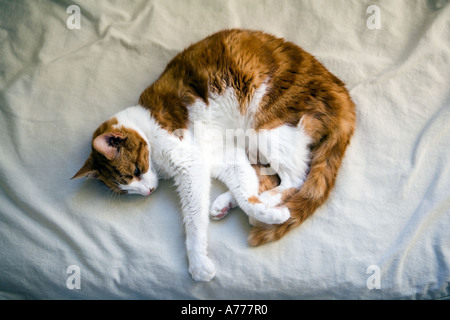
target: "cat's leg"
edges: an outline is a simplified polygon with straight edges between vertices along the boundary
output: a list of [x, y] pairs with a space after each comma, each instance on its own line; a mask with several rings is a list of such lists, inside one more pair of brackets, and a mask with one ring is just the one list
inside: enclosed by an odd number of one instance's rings
[[247, 157], [245, 150], [237, 149], [236, 159], [231, 163], [225, 163], [213, 174], [227, 186], [239, 207], [250, 217], [262, 222], [269, 224], [279, 224], [284, 222], [290, 217], [289, 210], [285, 207], [270, 207], [258, 199], [259, 182], [255, 171]]
[[[216, 197], [212, 204], [210, 208], [210, 218], [214, 220], [219, 220], [224, 218], [230, 211], [232, 209], [238, 206], [238, 204], [231, 192], [228, 191]], [[280, 184], [280, 180], [278, 175], [274, 172], [270, 172], [270, 169], [266, 166], [259, 164], [253, 164], [252, 167], [254, 168], [259, 180], [259, 194], [260, 194], [268, 190], [274, 189], [276, 187]], [[257, 221], [253, 218], [249, 216], [249, 221], [251, 225], [255, 225]], [[266, 202], [263, 199], [262, 202]]]
[[186, 246], [189, 263], [189, 271], [195, 281], [210, 281], [215, 275], [215, 267], [207, 255], [207, 231], [209, 220], [208, 216], [209, 198], [209, 192], [211, 183], [209, 171], [203, 166], [194, 165], [181, 169], [175, 178], [176, 183], [180, 199], [186, 236]]
[[213, 202], [210, 207], [210, 209], [209, 214], [211, 219], [216, 220], [220, 220], [224, 218], [230, 211], [232, 209], [238, 206], [237, 202], [230, 191], [227, 191], [227, 192], [220, 194]]
[[304, 132], [302, 125], [302, 121], [300, 121], [297, 127], [285, 126], [281, 126], [274, 129], [259, 132], [259, 139], [267, 143], [261, 145], [259, 150], [272, 169], [277, 173], [280, 179], [280, 185], [270, 190], [268, 190], [260, 194], [259, 199], [268, 205], [276, 207], [285, 203], [287, 199], [300, 189], [306, 179], [309, 169], [309, 156], [310, 152], [308, 146], [311, 141], [310, 137]]
[[304, 180], [302, 180], [300, 176], [299, 178], [294, 180], [290, 178], [296, 173], [292, 172], [289, 176], [289, 174], [278, 173], [282, 182], [280, 185], [270, 190], [268, 190], [260, 194], [259, 197], [260, 201], [264, 202], [266, 205], [274, 207], [282, 205], [295, 193], [300, 189], [303, 184]]

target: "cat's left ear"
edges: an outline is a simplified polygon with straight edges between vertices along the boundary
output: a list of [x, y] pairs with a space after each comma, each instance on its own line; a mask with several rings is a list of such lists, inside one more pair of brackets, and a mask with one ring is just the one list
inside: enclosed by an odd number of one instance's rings
[[91, 154], [83, 166], [71, 179], [81, 178], [83, 177], [98, 178], [98, 172], [95, 168], [93, 159]]

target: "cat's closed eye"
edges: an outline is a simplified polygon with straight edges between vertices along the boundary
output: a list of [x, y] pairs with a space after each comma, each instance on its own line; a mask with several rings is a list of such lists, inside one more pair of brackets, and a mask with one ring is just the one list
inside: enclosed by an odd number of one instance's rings
[[136, 165], [134, 173], [135, 177], [139, 177], [141, 174], [141, 172], [139, 168], [138, 169], [138, 165], [137, 167]]

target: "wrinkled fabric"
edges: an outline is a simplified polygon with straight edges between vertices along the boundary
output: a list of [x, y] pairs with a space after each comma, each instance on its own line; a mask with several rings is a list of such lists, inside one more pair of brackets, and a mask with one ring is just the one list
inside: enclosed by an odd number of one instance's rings
[[[219, 1], [4, 1], [0, 5], [0, 296], [5, 299], [444, 299], [450, 296], [450, 5], [447, 1], [350, 1], [300, 0], [266, 1], [235, 0]], [[250, 226], [243, 212], [236, 208], [222, 221], [211, 221], [209, 228], [209, 254], [217, 269], [216, 277], [209, 283], [197, 283], [190, 277], [185, 249], [182, 218], [173, 180], [164, 181], [151, 197], [113, 194], [96, 180], [69, 180], [89, 156], [91, 135], [99, 124], [123, 108], [136, 104], [140, 93], [158, 77], [172, 57], [187, 46], [218, 30], [235, 27], [262, 30], [287, 39], [303, 47], [346, 83], [357, 108], [357, 126], [329, 200], [311, 218], [280, 241], [255, 248], [249, 247], [246, 241]], [[66, 9], [72, 4], [80, 8], [80, 29], [70, 29], [74, 12]], [[225, 190], [221, 184], [214, 182], [211, 198]]]

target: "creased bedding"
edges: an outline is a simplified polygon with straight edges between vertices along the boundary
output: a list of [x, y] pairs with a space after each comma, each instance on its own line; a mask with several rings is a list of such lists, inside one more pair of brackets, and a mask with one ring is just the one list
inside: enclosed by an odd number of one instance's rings
[[[1, 0], [0, 8], [0, 298], [7, 299], [449, 299], [450, 290], [450, 2], [441, 0], [417, 1], [304, 0], [263, 1], [239, 0], [215, 1], [15, 1]], [[195, 283], [188, 274], [182, 220], [173, 181], [165, 181], [151, 197], [113, 195], [98, 181], [69, 180], [90, 153], [90, 136], [100, 123], [123, 108], [136, 104], [140, 92], [158, 77], [169, 60], [186, 46], [216, 31], [234, 27], [263, 30], [294, 42], [317, 57], [323, 64], [345, 82], [357, 106], [357, 128], [345, 157], [336, 186], [326, 204], [311, 218], [280, 241], [256, 248], [249, 247], [246, 242], [250, 227], [242, 211], [236, 209], [223, 221], [209, 223], [209, 253], [217, 268], [216, 278], [208, 283]], [[215, 182], [211, 198], [225, 189]]]

